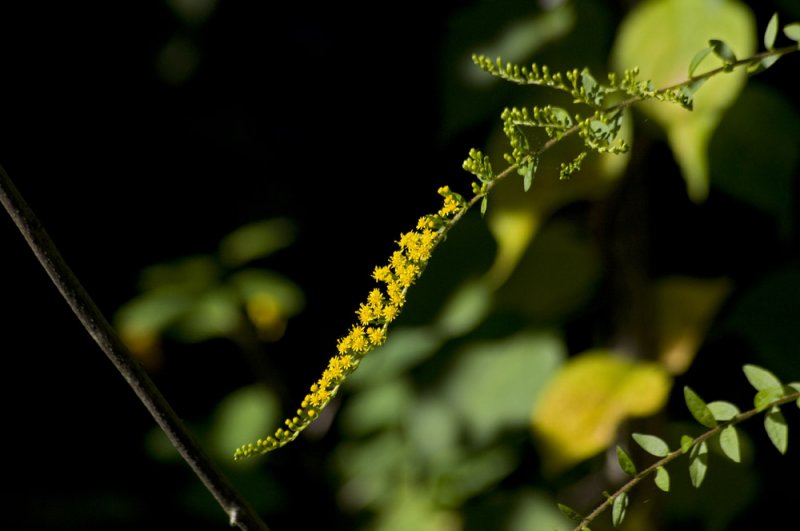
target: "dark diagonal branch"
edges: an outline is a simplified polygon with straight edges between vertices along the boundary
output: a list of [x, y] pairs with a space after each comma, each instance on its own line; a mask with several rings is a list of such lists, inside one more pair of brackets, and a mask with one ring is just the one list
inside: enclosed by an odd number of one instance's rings
[[99, 310], [62, 257], [39, 221], [21, 196], [4, 169], [0, 166], [0, 202], [9, 214], [49, 276], [87, 331], [122, 375], [180, 454], [229, 516], [231, 525], [246, 530], [269, 530], [264, 523], [205, 454], [174, 411], [144, 370], [132, 357], [114, 330]]

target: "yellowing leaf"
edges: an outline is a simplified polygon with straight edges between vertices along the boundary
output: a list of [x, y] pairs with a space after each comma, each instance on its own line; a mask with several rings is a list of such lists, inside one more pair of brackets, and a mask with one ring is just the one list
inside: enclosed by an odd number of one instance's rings
[[589, 351], [571, 359], [551, 381], [542, 393], [533, 412], [532, 426], [542, 452], [546, 471], [555, 474], [607, 448], [613, 442], [618, 425], [627, 417], [649, 415], [659, 410], [665, 403], [671, 383], [670, 377], [658, 364], [632, 361], [621, 358], [610, 351]]
[[[651, 0], [638, 4], [621, 24], [613, 50], [614, 65], [617, 70], [639, 66], [641, 79], [650, 79], [659, 88], [673, 85], [686, 80], [689, 64], [697, 52], [708, 46], [711, 39], [724, 41], [740, 58], [753, 54], [757, 41], [754, 17], [748, 8], [740, 2], [731, 0]], [[690, 112], [676, 105], [666, 105], [661, 102], [649, 102], [640, 106], [641, 110], [665, 128], [671, 148], [686, 180], [689, 196], [695, 201], [703, 201], [707, 195], [709, 178], [707, 150], [711, 137], [719, 122], [724, 111], [737, 97], [746, 79], [745, 70], [739, 69], [734, 72], [718, 75], [706, 82], [695, 95], [694, 111]], [[716, 55], [709, 55], [697, 69], [695, 76], [723, 65]]]
[[731, 291], [731, 282], [726, 278], [705, 279], [682, 277], [671, 277], [660, 280], [656, 285], [655, 293], [658, 315], [657, 324], [659, 360], [671, 374], [681, 374], [689, 367], [717, 310]]

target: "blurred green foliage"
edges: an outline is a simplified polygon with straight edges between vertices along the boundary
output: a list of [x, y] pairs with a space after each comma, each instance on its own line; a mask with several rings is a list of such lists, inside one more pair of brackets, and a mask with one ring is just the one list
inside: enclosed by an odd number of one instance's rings
[[[558, 163], [568, 160], [569, 144], [548, 153], [528, 195], [516, 181], [497, 191], [486, 217], [489, 230], [472, 236], [457, 229], [439, 250], [409, 301], [409, 309], [383, 347], [368, 356], [337, 397], [337, 411], [319, 420], [320, 427], [309, 439], [235, 473], [255, 491], [262, 481], [274, 499], [258, 504], [266, 521], [314, 522], [314, 499], [335, 500], [342, 529], [451, 531], [480, 529], [540, 531], [571, 528], [554, 503], [561, 498], [584, 511], [621, 480], [606, 470], [604, 451], [636, 421], [655, 425], [674, 448], [686, 416], [669, 416], [669, 389], [698, 360], [716, 367], [744, 357], [758, 360], [789, 380], [800, 376], [793, 325], [800, 320], [795, 187], [800, 162], [797, 99], [787, 97], [788, 73], [796, 69], [796, 56], [776, 64], [766, 81], [725, 75], [701, 88], [692, 113], [657, 102], [626, 115], [625, 134], [634, 147], [632, 157], [591, 158], [571, 182], [556, 182]], [[712, 38], [725, 39], [741, 58], [754, 51], [758, 30], [752, 9], [740, 1], [646, 0], [627, 13], [599, 0], [555, 2], [478, 2], [457, 11], [442, 42], [442, 142], [490, 123], [484, 136], [494, 165], [502, 167], [498, 113], [502, 105], [543, 104], [561, 97], [540, 90], [504, 86], [467, 64], [472, 52], [503, 55], [507, 59], [605, 71], [640, 65], [644, 77], [663, 85], [686, 79], [690, 58]], [[117, 325], [134, 352], [148, 360], [166, 336], [181, 342], [200, 342], [222, 337], [241, 345], [280, 339], [287, 321], [304, 307], [300, 289], [282, 275], [250, 264], [294, 242], [290, 223], [273, 219], [243, 227], [224, 238], [217, 254], [191, 257], [149, 268], [142, 273], [141, 294], [118, 311]], [[750, 437], [742, 435], [743, 466], [724, 465], [711, 471], [700, 492], [688, 487], [688, 474], [672, 474], [672, 493], [646, 506], [633, 501], [622, 529], [727, 529], [756, 497], [761, 473], [754, 469]], [[275, 389], [248, 383], [221, 400], [201, 430], [217, 455], [227, 455], [240, 443], [263, 436], [294, 403]], [[704, 247], [746, 247], [736, 232], [750, 229], [736, 218], [766, 216], [772, 244], [763, 258], [747, 248], [720, 264], [703, 254]], [[721, 242], [696, 241], [691, 222], [722, 216], [711, 236]], [[155, 459], [170, 459], [153, 433], [147, 442]], [[717, 346], [742, 339], [747, 343], [732, 354]], [[287, 493], [303, 492], [307, 483], [320, 490], [295, 501]], [[482, 222], [470, 215], [463, 225], [473, 229]], [[330, 312], [354, 311], [330, 301]]]

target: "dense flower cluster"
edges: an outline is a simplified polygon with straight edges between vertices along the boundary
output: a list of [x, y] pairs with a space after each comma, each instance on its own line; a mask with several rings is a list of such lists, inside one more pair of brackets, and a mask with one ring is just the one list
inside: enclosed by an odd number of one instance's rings
[[424, 216], [418, 221], [416, 229], [402, 234], [398, 242], [398, 248], [391, 256], [387, 265], [375, 267], [372, 276], [380, 286], [370, 291], [365, 302], [361, 304], [356, 312], [357, 322], [337, 343], [337, 352], [330, 360], [322, 375], [311, 387], [293, 417], [285, 420], [285, 428], [278, 429], [273, 435], [260, 439], [254, 444], [248, 444], [236, 450], [233, 458], [238, 459], [268, 452], [282, 446], [295, 439], [300, 432], [319, 416], [320, 412], [336, 394], [341, 384], [357, 367], [366, 354], [386, 341], [388, 325], [396, 319], [405, 303], [407, 290], [420, 276], [437, 245], [455, 216], [467, 207], [462, 197], [445, 186], [437, 191], [444, 198], [444, 203], [437, 213]]

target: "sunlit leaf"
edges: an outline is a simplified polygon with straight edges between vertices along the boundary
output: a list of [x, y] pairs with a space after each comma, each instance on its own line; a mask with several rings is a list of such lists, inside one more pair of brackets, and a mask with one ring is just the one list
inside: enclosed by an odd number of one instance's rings
[[485, 450], [471, 454], [467, 457], [461, 459], [447, 470], [437, 481], [437, 496], [441, 503], [447, 506], [459, 506], [469, 498], [482, 492], [491, 491], [493, 486], [517, 469], [519, 457], [507, 446], [495, 446]]
[[451, 296], [441, 312], [436, 325], [441, 332], [448, 336], [461, 336], [479, 324], [488, 313], [491, 301], [491, 292], [485, 281], [470, 281], [459, 287]]
[[272, 429], [279, 420], [280, 412], [278, 400], [273, 392], [261, 385], [251, 385], [234, 391], [226, 396], [219, 404], [214, 413], [211, 430], [209, 436], [212, 449], [220, 456], [229, 456], [234, 449], [240, 446], [243, 442], [256, 440]]
[[774, 402], [784, 396], [783, 386], [779, 387], [774, 387], [763, 389], [757, 392], [754, 398], [754, 405], [758, 411], [762, 411], [769, 407]]
[[264, 257], [290, 245], [294, 241], [295, 227], [288, 219], [273, 219], [252, 223], [239, 228], [227, 235], [220, 243], [220, 258], [226, 265], [235, 267], [256, 259]]
[[730, 420], [740, 413], [739, 408], [730, 402], [722, 401], [715, 401], [707, 404], [708, 409], [710, 410], [715, 420], [719, 422], [724, 422]]
[[741, 462], [741, 454], [739, 436], [735, 427], [731, 425], [724, 428], [719, 435], [719, 442], [722, 450], [728, 458], [737, 463]]
[[219, 337], [233, 337], [242, 324], [241, 302], [237, 295], [230, 290], [222, 288], [218, 288], [210, 291], [196, 299], [174, 325], [174, 332], [179, 339], [188, 342], [198, 342]]
[[500, 340], [474, 343], [459, 354], [457, 364], [450, 368], [447, 379], [443, 384], [443, 394], [464, 423], [469, 433], [478, 440], [488, 440], [500, 430], [524, 426], [529, 422], [531, 408], [547, 382], [556, 372], [566, 356], [565, 347], [559, 338], [551, 333], [540, 332], [521, 334]]
[[714, 428], [717, 424], [712, 413], [706, 404], [692, 389], [685, 385], [684, 390], [684, 396], [687, 407], [694, 418], [701, 424], [709, 428]]
[[396, 378], [434, 353], [441, 344], [442, 339], [436, 331], [427, 327], [413, 328], [401, 327], [395, 329], [389, 336], [386, 343], [363, 361], [359, 366], [359, 370], [353, 373], [348, 379], [348, 386], [355, 388], [363, 388], [381, 385]]
[[[795, 382], [788, 384], [788, 386], [796, 392], [800, 392], [800, 382]], [[796, 402], [796, 403], [799, 409], [800, 407], [800, 397], [799, 397]]]
[[732, 289], [731, 280], [724, 278], [695, 278], [680, 276], [670, 276], [658, 280], [655, 285], [655, 302], [657, 306], [658, 358], [671, 374], [682, 374], [690, 366], [712, 320]]
[[481, 201], [480, 210], [481, 216], [485, 215], [488, 205], [488, 197], [484, 196]]
[[694, 438], [688, 435], [681, 435], [681, 450], [683, 454], [685, 454], [690, 451], [694, 443]]
[[612, 522], [615, 527], [619, 527], [625, 518], [628, 505], [628, 497], [626, 492], [621, 492], [614, 500], [612, 507]]
[[769, 50], [773, 49], [777, 35], [778, 30], [779, 26], [779, 20], [778, 13], [774, 13], [769, 22], [765, 31], [763, 40], [765, 48]]
[[662, 439], [653, 435], [637, 433], [633, 433], [632, 436], [636, 443], [649, 453], [657, 457], [665, 457], [669, 452], [669, 448], [666, 442]]
[[670, 488], [670, 477], [668, 472], [663, 466], [659, 466], [656, 470], [654, 481], [658, 488], [665, 492], [669, 492]]
[[[653, 0], [638, 3], [628, 14], [619, 28], [613, 50], [613, 62], [617, 70], [639, 66], [642, 79], [651, 79], [657, 87], [669, 86], [685, 81], [688, 65], [697, 51], [706, 47], [709, 37], [723, 41], [743, 56], [750, 56], [756, 48], [756, 28], [754, 16], [743, 3], [737, 1], [697, 0]], [[707, 197], [709, 180], [708, 145], [725, 109], [734, 102], [746, 79], [746, 73], [741, 69], [724, 76], [718, 75], [708, 81], [694, 98], [694, 111], [690, 113], [681, 107], [655, 102], [648, 102], [638, 107], [666, 130], [669, 143], [685, 179], [689, 196], [695, 201], [702, 201]], [[719, 57], [707, 57], [701, 65], [695, 65], [695, 74], [699, 75], [723, 64]]]
[[356, 437], [398, 426], [409, 414], [414, 403], [414, 391], [408, 381], [403, 378], [396, 378], [381, 385], [362, 390], [351, 397], [341, 412], [339, 418], [342, 429], [347, 433]]
[[624, 450], [620, 446], [616, 446], [616, 453], [618, 462], [622, 471], [631, 476], [635, 476], [637, 472], [634, 463]]
[[786, 37], [797, 42], [800, 42], [800, 23], [792, 23], [784, 26], [783, 31]]
[[781, 381], [773, 374], [769, 371], [756, 365], [749, 364], [743, 366], [743, 370], [750, 384], [757, 390], [762, 390], [775, 387], [781, 387], [782, 385]]
[[689, 472], [692, 485], [696, 488], [699, 488], [705, 477], [708, 465], [708, 448], [707, 443], [703, 440], [699, 445], [695, 445], [692, 449], [689, 456], [690, 461], [689, 468]]
[[622, 358], [609, 351], [590, 351], [571, 358], [548, 384], [537, 403], [533, 413], [532, 426], [543, 453], [545, 466], [548, 472], [556, 472], [606, 449], [614, 439], [619, 423], [629, 416], [646, 416], [659, 410], [665, 402], [672, 380], [658, 364], [637, 362]]
[[785, 454], [788, 447], [788, 426], [784, 417], [778, 406], [774, 407], [765, 415], [764, 424], [766, 432], [772, 442], [781, 454]]
[[694, 73], [697, 68], [706, 57], [713, 51], [713, 47], [705, 47], [696, 53], [690, 62], [688, 71], [689, 77], [693, 77]]

